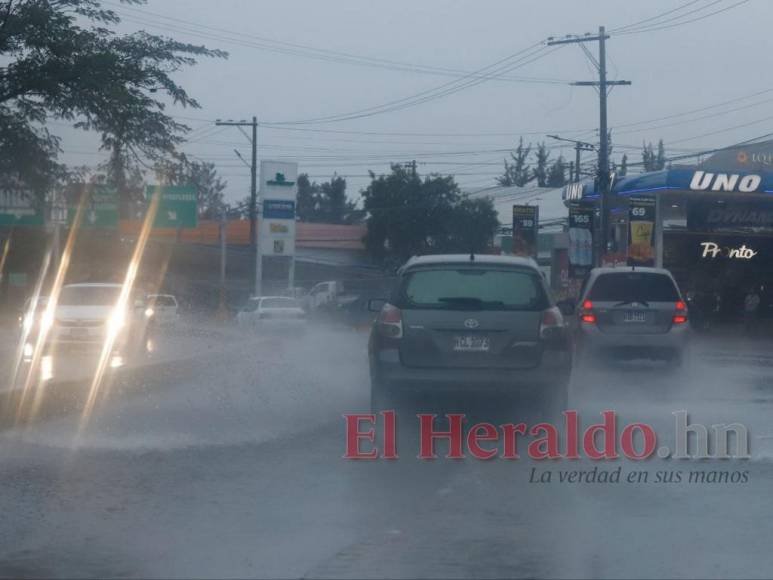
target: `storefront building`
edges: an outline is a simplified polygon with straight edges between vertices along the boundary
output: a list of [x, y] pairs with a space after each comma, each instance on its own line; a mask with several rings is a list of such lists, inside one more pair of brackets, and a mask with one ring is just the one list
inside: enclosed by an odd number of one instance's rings
[[[760, 144], [750, 151], [738, 149], [718, 155], [697, 166], [674, 166], [666, 170], [615, 179], [609, 198], [609, 222], [608, 245], [601, 261], [606, 264], [636, 264], [661, 266], [671, 270], [685, 295], [695, 296], [710, 294], [717, 303], [717, 318], [731, 320], [742, 316], [745, 296], [753, 289], [761, 296], [762, 316], [773, 315], [773, 154], [764, 153], [766, 147], [773, 153], [773, 145]], [[593, 209], [598, 219], [599, 197], [591, 182], [567, 186], [564, 193], [565, 204], [575, 211], [577, 207]], [[651, 259], [647, 259], [648, 240], [651, 239]], [[646, 208], [651, 201], [653, 209], [650, 218]], [[593, 235], [599, 235], [597, 224]]]

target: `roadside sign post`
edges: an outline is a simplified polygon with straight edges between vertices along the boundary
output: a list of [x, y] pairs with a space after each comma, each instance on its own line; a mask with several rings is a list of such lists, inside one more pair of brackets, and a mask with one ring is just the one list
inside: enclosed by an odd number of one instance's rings
[[160, 196], [158, 210], [155, 217], [153, 227], [158, 228], [178, 228], [176, 229], [196, 228], [198, 224], [198, 198], [196, 188], [190, 185], [168, 186], [151, 185], [146, 187], [146, 196], [149, 201], [157, 192]]
[[258, 231], [260, 240], [258, 244], [256, 271], [260, 273], [256, 279], [256, 296], [262, 291], [262, 255], [288, 258], [288, 288], [292, 288], [294, 284], [296, 224], [296, 208], [298, 163], [263, 160], [261, 164], [260, 176], [261, 180], [260, 192], [261, 206]]
[[[85, 203], [83, 216], [79, 227], [90, 228], [106, 228], [117, 229], [119, 221], [118, 195], [115, 189], [99, 185], [89, 186], [88, 197]], [[68, 225], [72, 226], [77, 210], [75, 206], [68, 207], [66, 216]]]

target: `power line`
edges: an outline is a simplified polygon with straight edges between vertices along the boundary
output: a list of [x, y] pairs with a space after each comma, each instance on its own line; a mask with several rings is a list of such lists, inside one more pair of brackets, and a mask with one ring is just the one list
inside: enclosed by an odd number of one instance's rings
[[[400, 110], [443, 97], [482, 83], [490, 79], [492, 74], [507, 72], [526, 65], [542, 58], [553, 52], [547, 49], [541, 41], [513, 54], [509, 55], [458, 80], [445, 83], [437, 87], [423, 91], [403, 98], [343, 114], [300, 120], [266, 123], [268, 125], [292, 125], [337, 122], [362, 118]], [[472, 80], [464, 81], [472, 76]]]
[[644, 23], [659, 19], [665, 16], [682, 10], [704, 0], [692, 0], [673, 9], [663, 12], [651, 17], [641, 20], [616, 28], [611, 29], [609, 33], [616, 33], [620, 31], [632, 28]]
[[[715, 15], [726, 12], [749, 2], [749, 0], [740, 0], [740, 1], [724, 8], [695, 18], [675, 23], [662, 26], [658, 26], [627, 31], [617, 33], [617, 36], [645, 33], [668, 29], [700, 21]], [[718, 0], [707, 6], [709, 6], [723, 0]]]
[[[270, 52], [337, 63], [440, 76], [467, 77], [471, 72], [452, 68], [424, 65], [420, 64], [359, 55], [273, 39], [223, 28], [210, 26], [141, 9], [134, 8], [121, 4], [105, 2], [125, 12], [121, 17], [126, 21], [162, 30], [168, 30], [197, 37]], [[548, 78], [499, 76], [496, 80], [514, 82], [548, 84], [565, 84], [564, 79]], [[160, 22], [156, 19], [170, 21], [165, 23]], [[149, 20], [144, 16], [152, 17], [156, 20]]]

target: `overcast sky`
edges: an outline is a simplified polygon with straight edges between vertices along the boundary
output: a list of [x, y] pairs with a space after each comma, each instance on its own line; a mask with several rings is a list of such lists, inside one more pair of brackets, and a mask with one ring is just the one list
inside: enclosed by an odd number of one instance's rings
[[[549, 38], [597, 31], [600, 24], [611, 31], [683, 7], [677, 11], [627, 29], [634, 34], [613, 34], [607, 44], [610, 79], [629, 79], [634, 85], [615, 88], [610, 94], [609, 111], [617, 161], [628, 145], [630, 161], [640, 161], [640, 142], [663, 138], [669, 154], [726, 145], [773, 131], [773, 80], [769, 79], [773, 1], [752, 0], [732, 8], [739, 0], [659, 1], [579, 0], [435, 0], [378, 2], [359, 0], [150, 0], [146, 6], [116, 8], [125, 18], [121, 31], [142, 30], [229, 51], [228, 60], [206, 60], [177, 74], [177, 81], [202, 104], [199, 110], [173, 109], [170, 113], [195, 119], [186, 121], [194, 130], [185, 152], [215, 162], [228, 183], [228, 199], [241, 199], [249, 192], [249, 171], [232, 152], [235, 146], [249, 159], [249, 143], [235, 127], [213, 128], [212, 119], [248, 119], [255, 114], [262, 123], [301, 121], [365, 110], [457, 81], [461, 74], [481, 69]], [[509, 79], [492, 79], [402, 110], [339, 122], [259, 127], [259, 159], [297, 159], [302, 170], [323, 181], [334, 172], [347, 177], [351, 196], [367, 183], [367, 170], [386, 171], [389, 162], [417, 159], [419, 172], [436, 171], [455, 173], [462, 186], [472, 189], [493, 185], [506, 150], [522, 135], [530, 142], [542, 141], [548, 132], [594, 141], [598, 124], [598, 98], [594, 88], [568, 86], [568, 81], [597, 79], [597, 73], [578, 45], [521, 54], [539, 59], [503, 74]], [[64, 137], [65, 163], [94, 165], [102, 159], [96, 138], [55, 127]], [[366, 66], [342, 63], [345, 57], [278, 44], [289, 43], [368, 58]], [[650, 121], [727, 102], [731, 103], [660, 121]], [[551, 154], [574, 158], [571, 145]], [[372, 60], [395, 61], [378, 68]], [[426, 67], [449, 75], [428, 74]], [[597, 43], [587, 46], [597, 56]], [[676, 26], [681, 20], [702, 19]], [[516, 58], [502, 64], [516, 65]]]

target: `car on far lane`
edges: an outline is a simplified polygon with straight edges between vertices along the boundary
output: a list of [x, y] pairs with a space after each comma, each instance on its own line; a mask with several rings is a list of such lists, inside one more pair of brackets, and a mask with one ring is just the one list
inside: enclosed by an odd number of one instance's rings
[[166, 294], [149, 294], [146, 299], [145, 304], [145, 311], [150, 323], [160, 326], [172, 326], [176, 324], [179, 319], [178, 307], [178, 303], [174, 295]]
[[605, 354], [615, 358], [664, 360], [674, 368], [682, 364], [690, 333], [687, 306], [671, 273], [667, 269], [643, 267], [605, 267], [592, 269], [581, 291], [577, 311], [577, 337], [578, 363], [583, 366], [590, 359]]
[[238, 326], [263, 329], [290, 330], [301, 331], [305, 328], [306, 320], [306, 314], [299, 301], [291, 297], [279, 296], [266, 296], [262, 297], [251, 297], [238, 313], [236, 318]]

